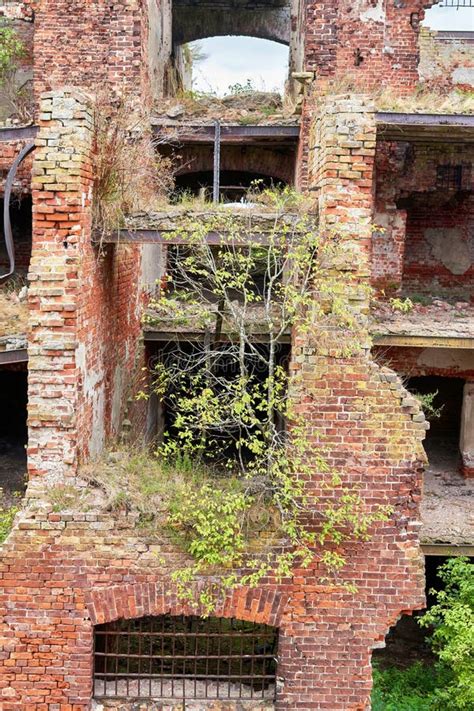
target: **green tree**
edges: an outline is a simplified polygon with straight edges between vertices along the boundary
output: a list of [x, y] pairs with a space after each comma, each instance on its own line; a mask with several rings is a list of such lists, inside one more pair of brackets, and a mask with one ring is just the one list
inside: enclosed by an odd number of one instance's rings
[[19, 86], [17, 82], [17, 74], [21, 61], [26, 55], [26, 49], [24, 44], [18, 34], [9, 22], [0, 18], [0, 89], [8, 105], [8, 111], [16, 114], [20, 120], [29, 120], [31, 117], [31, 98], [28, 86]]
[[[306, 567], [318, 560], [332, 581], [345, 562], [340, 545], [347, 539], [367, 539], [370, 524], [387, 516], [386, 506], [368, 514], [356, 489], [343, 488], [322, 455], [308, 440], [306, 423], [296, 410], [298, 378], [289, 372], [282, 357], [282, 345], [293, 330], [323, 344], [322, 328], [342, 327], [347, 333], [357, 322], [347, 297], [347, 285], [336, 270], [329, 269], [342, 251], [337, 238], [321, 240], [316, 226], [301, 197], [289, 188], [263, 191], [257, 198], [265, 203], [268, 215], [263, 226], [250, 210], [238, 215], [222, 207], [213, 214], [189, 219], [170, 237], [181, 245], [168, 247], [170, 266], [165, 287], [152, 304], [147, 321], [160, 323], [160, 329], [182, 334], [155, 367], [155, 391], [173, 415], [158, 447], [158, 456], [167, 468], [188, 472], [181, 484], [173, 488], [168, 525], [196, 563], [175, 575], [183, 594], [193, 598], [188, 586], [192, 578], [217, 567], [232, 571], [245, 568], [243, 577], [231, 572], [220, 579], [225, 588], [240, 583], [255, 584], [272, 569], [278, 577], [291, 576], [294, 565]], [[323, 486], [335, 493], [323, 507], [305, 485], [317, 471], [323, 479]], [[183, 345], [183, 332], [202, 332], [202, 338]], [[252, 540], [256, 535], [260, 542], [256, 550]], [[208, 235], [215, 235], [210, 245]]]
[[444, 687], [436, 690], [440, 708], [466, 711], [474, 708], [474, 564], [466, 557], [451, 558], [438, 569], [438, 575], [445, 585], [444, 589], [430, 591], [436, 596], [436, 602], [419, 621], [422, 626], [433, 628], [431, 643], [441, 662], [451, 669], [454, 679]]

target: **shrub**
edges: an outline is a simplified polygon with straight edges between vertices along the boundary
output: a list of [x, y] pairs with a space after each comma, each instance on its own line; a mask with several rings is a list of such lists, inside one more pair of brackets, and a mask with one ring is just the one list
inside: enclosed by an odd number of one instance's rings
[[437, 695], [440, 688], [451, 681], [452, 677], [450, 670], [443, 664], [430, 665], [417, 662], [411, 666], [403, 669], [392, 667], [383, 669], [374, 664], [373, 675], [374, 686], [372, 694], [372, 711], [433, 711], [439, 708]]
[[431, 643], [441, 662], [451, 670], [452, 676], [451, 682], [437, 690], [436, 694], [443, 708], [466, 710], [474, 708], [474, 565], [467, 557], [451, 558], [438, 569], [438, 575], [445, 585], [444, 589], [430, 592], [436, 596], [436, 602], [419, 621], [423, 627], [432, 627]]
[[17, 507], [14, 506], [6, 509], [0, 508], [0, 545], [4, 542], [8, 536], [12, 528], [15, 516], [18, 511]]

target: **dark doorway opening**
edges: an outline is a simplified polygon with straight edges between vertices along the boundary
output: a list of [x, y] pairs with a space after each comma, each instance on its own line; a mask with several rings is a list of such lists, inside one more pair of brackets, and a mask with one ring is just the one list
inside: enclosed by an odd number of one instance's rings
[[0, 369], [0, 486], [2, 490], [0, 504], [4, 506], [12, 506], [24, 492], [26, 477], [27, 412], [27, 374], [26, 367], [13, 366], [14, 369], [4, 368]]
[[438, 416], [431, 416], [427, 411], [427, 418], [430, 422], [430, 428], [427, 433], [425, 441], [425, 447], [431, 468], [456, 470], [460, 464], [459, 443], [464, 382], [463, 378], [449, 378], [437, 376], [420, 376], [409, 379], [407, 386], [410, 391], [424, 396], [434, 394], [432, 405], [438, 412]]

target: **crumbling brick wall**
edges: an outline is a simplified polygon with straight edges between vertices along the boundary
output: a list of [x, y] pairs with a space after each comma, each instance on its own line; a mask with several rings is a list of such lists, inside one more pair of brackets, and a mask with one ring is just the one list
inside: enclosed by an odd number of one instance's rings
[[307, 29], [305, 37], [306, 51], [305, 68], [309, 71], [315, 71], [321, 86], [330, 79], [348, 80], [362, 91], [380, 89], [380, 77], [384, 78], [385, 85], [392, 85], [398, 93], [409, 93], [418, 81], [417, 67], [419, 58], [418, 37], [420, 23], [424, 16], [424, 10], [434, 4], [434, 0], [409, 0], [404, 3], [363, 0], [357, 2], [332, 0], [311, 0], [307, 5]]
[[440, 144], [439, 140], [431, 143], [419, 144], [378, 142], [376, 157], [376, 195], [374, 223], [383, 229], [374, 231], [372, 242], [372, 278], [375, 286], [395, 291], [403, 285], [408, 290], [425, 293], [437, 293], [441, 296], [458, 293], [460, 298], [469, 298], [472, 293], [472, 278], [474, 266], [474, 234], [472, 220], [472, 205], [474, 181], [473, 164], [474, 154], [471, 146], [462, 143]]
[[435, 31], [428, 28], [421, 28], [419, 42], [420, 52], [419, 73], [421, 81], [427, 86], [436, 89], [450, 89], [455, 88], [471, 92], [474, 88], [474, 32], [449, 32]]
[[35, 0], [34, 60], [35, 64], [35, 93], [37, 97], [44, 91], [70, 86], [74, 86], [95, 91], [100, 87], [114, 90], [145, 101], [149, 93], [148, 60], [148, 14], [146, 0], [120, 0], [110, 3], [100, 0], [91, 3], [82, 0], [72, 3], [68, 0]]
[[[109, 284], [100, 285], [104, 267], [94, 262], [90, 238], [90, 120], [86, 100], [72, 93], [45, 95], [40, 148], [35, 160], [35, 252], [32, 265], [32, 336], [30, 348], [30, 465], [35, 484], [30, 486], [31, 505], [21, 515], [2, 552], [0, 567], [3, 652], [0, 657], [0, 693], [4, 711], [91, 708], [93, 625], [118, 618], [165, 613], [197, 613], [175, 597], [169, 573], [182, 563], [182, 555], [169, 539], [149, 540], [137, 526], [137, 517], [96, 508], [55, 512], [46, 493], [53, 481], [65, 481], [76, 469], [77, 456], [92, 435], [93, 387], [101, 392], [100, 368], [105, 368], [103, 351], [115, 328], [104, 328], [104, 313], [111, 317]], [[270, 576], [255, 589], [239, 588], [221, 601], [215, 614], [273, 624], [280, 628], [278, 676], [283, 680], [275, 706], [280, 710], [317, 708], [329, 711], [354, 711], [368, 708], [371, 683], [371, 653], [401, 613], [423, 605], [423, 576], [417, 536], [424, 421], [395, 374], [381, 370], [369, 359], [367, 334], [362, 324], [355, 351], [325, 349], [313, 336], [294, 334], [292, 366], [302, 377], [292, 396], [307, 425], [308, 441], [326, 448], [328, 462], [349, 486], [357, 485], [369, 512], [382, 503], [395, 507], [389, 519], [376, 525], [370, 541], [347, 543], [348, 579], [358, 585], [355, 594], [330, 584], [321, 585], [319, 564], [295, 572], [293, 579], [278, 583]], [[373, 167], [375, 130], [370, 106], [346, 100], [334, 101], [315, 118], [316, 141], [324, 148], [312, 178], [319, 194], [323, 228], [341, 228], [341, 235], [358, 256], [354, 302], [363, 313], [364, 298], [358, 287], [367, 279], [370, 232], [371, 191], [367, 189]], [[314, 514], [328, 500], [321, 473], [315, 467], [307, 491], [314, 499]], [[128, 302], [116, 314], [124, 334], [123, 309], [133, 307], [133, 294], [127, 293]], [[335, 334], [339, 346], [344, 346], [344, 329]], [[359, 175], [351, 184], [347, 164]], [[84, 377], [96, 379], [85, 388]]]

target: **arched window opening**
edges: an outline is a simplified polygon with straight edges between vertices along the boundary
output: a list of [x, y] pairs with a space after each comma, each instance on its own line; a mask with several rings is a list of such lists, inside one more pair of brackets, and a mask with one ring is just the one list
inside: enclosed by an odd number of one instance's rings
[[278, 630], [270, 626], [232, 619], [161, 615], [130, 620], [121, 620], [97, 626], [94, 637], [94, 694], [96, 699], [119, 698], [126, 699], [183, 700], [204, 699], [271, 700], [275, 698]]
[[288, 74], [288, 66], [294, 71], [301, 71], [302, 59], [300, 49], [303, 31], [303, 6], [300, 0], [224, 0], [216, 4], [211, 0], [174, 0], [172, 13], [171, 56], [164, 88], [168, 96], [175, 96], [183, 91], [202, 92], [220, 97], [244, 88], [267, 92], [276, 89], [282, 93]]
[[474, 0], [441, 0], [440, 2], [426, 10], [424, 19], [422, 25], [429, 29], [438, 31], [459, 32], [474, 32]]
[[[259, 93], [283, 95], [288, 73], [289, 48], [283, 44], [265, 39], [242, 36], [227, 36], [225, 37], [211, 37], [186, 45], [187, 51], [188, 83], [190, 80], [190, 89], [195, 92], [214, 95], [218, 97], [226, 97], [225, 101], [230, 108], [238, 106], [240, 99], [243, 106], [247, 94]], [[269, 111], [278, 108], [278, 102], [275, 106], [275, 97], [269, 98], [267, 106], [262, 107]]]

